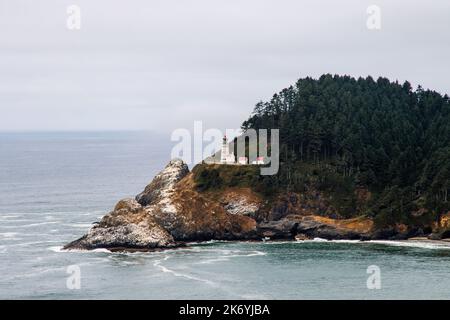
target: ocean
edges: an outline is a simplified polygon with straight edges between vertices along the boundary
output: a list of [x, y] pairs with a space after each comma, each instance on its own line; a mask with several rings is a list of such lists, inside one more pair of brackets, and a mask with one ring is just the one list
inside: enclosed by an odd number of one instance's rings
[[[84, 251], [62, 251], [63, 245], [83, 235], [93, 223], [110, 211], [118, 200], [138, 194], [169, 161], [172, 144], [167, 136], [141, 132], [58, 132], [52, 133], [0, 133], [0, 299], [450, 299], [450, 244], [424, 242], [380, 241], [365, 242], [353, 241], [325, 241], [320, 239], [294, 242], [220, 242], [192, 243], [189, 247], [156, 252], [112, 253], [106, 250]], [[73, 266], [79, 271], [79, 286], [70, 286]], [[378, 286], [374, 287], [369, 284], [374, 266], [377, 270]]]

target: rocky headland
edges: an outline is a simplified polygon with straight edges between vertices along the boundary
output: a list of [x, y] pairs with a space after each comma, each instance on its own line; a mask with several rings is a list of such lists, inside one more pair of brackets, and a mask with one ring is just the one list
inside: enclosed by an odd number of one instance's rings
[[371, 218], [364, 216], [348, 219], [335, 216], [322, 195], [318, 194], [312, 199], [310, 195], [291, 193], [282, 194], [269, 201], [259, 193], [247, 187], [228, 187], [203, 191], [199, 188], [195, 178], [195, 172], [190, 172], [187, 165], [180, 159], [171, 160], [167, 165], [135, 199], [124, 199], [119, 201], [111, 212], [106, 215], [82, 237], [66, 245], [64, 249], [87, 249], [106, 248], [112, 250], [154, 250], [182, 246], [191, 241], [224, 240], [260, 240], [269, 238], [273, 240], [282, 239], [303, 240], [318, 237], [326, 239], [404, 239], [427, 236], [431, 239], [439, 239], [443, 237], [442, 228], [437, 228], [428, 234], [419, 228], [411, 228], [400, 224], [387, 228], [377, 228]]

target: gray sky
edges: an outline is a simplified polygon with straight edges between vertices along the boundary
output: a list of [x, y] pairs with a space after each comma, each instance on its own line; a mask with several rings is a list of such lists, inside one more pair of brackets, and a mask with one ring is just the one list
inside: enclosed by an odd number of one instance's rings
[[[13, 130], [104, 130], [141, 129], [167, 132], [180, 127], [192, 129], [194, 120], [203, 120], [205, 129], [211, 127], [222, 129], [239, 127], [259, 100], [266, 100], [301, 77], [310, 76], [317, 77], [324, 73], [348, 74], [355, 76], [385, 76], [393, 80], [410, 80], [415, 87], [419, 84], [443, 93], [450, 93], [450, 1], [385, 0], [381, 1], [349, 0], [193, 0], [133, 0], [123, 1], [101, 0], [0, 0], [0, 131]], [[76, 3], [81, 9], [81, 30], [71, 31], [66, 28], [66, 7]], [[381, 7], [381, 30], [368, 30], [366, 8], [373, 3]]]

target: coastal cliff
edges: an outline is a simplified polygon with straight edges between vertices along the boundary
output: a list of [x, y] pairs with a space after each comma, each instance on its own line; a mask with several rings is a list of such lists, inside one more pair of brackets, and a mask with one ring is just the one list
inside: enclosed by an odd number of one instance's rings
[[119, 201], [112, 212], [103, 217], [101, 221], [90, 229], [86, 235], [66, 245], [64, 249], [85, 249], [106, 248], [114, 250], [128, 249], [135, 250], [174, 247], [188, 241], [198, 241], [215, 239], [224, 240], [257, 239], [256, 221], [245, 215], [254, 208], [251, 204], [247, 204], [244, 198], [229, 211], [219, 202], [210, 199], [196, 190], [193, 184], [192, 175], [183, 161], [176, 159], [170, 162], [135, 199], [124, 199]]
[[[271, 204], [260, 194], [247, 187], [237, 187], [211, 191], [200, 191], [195, 180], [195, 170], [191, 173], [183, 160], [175, 159], [168, 164], [135, 199], [123, 199], [116, 204], [112, 212], [106, 215], [82, 237], [66, 245], [64, 249], [87, 249], [106, 248], [112, 250], [146, 250], [176, 247], [192, 241], [223, 240], [260, 240], [264, 238], [302, 240], [318, 237], [328, 239], [402, 239], [412, 236], [424, 235], [423, 233], [404, 229], [400, 227], [387, 230], [377, 230], [372, 219], [363, 216], [349, 219], [333, 218], [319, 215], [327, 211], [320, 196], [316, 203], [304, 195], [292, 194], [273, 200]], [[212, 167], [202, 164], [198, 166]]]

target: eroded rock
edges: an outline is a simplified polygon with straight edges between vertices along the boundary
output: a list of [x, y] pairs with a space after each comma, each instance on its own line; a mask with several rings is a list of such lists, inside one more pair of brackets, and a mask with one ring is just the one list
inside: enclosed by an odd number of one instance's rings
[[272, 239], [293, 239], [298, 235], [308, 238], [339, 239], [368, 239], [372, 237], [373, 221], [367, 218], [341, 219], [334, 219], [318, 216], [310, 215], [306, 216], [298, 215], [289, 215], [282, 219], [267, 222], [259, 224], [258, 229], [258, 233], [263, 237], [269, 237]]
[[118, 202], [113, 211], [108, 214], [84, 236], [67, 245], [66, 249], [120, 248], [125, 250], [164, 248], [176, 246], [181, 242], [212, 240], [247, 240], [267, 238], [276, 239], [309, 239], [317, 237], [328, 239], [383, 239], [406, 238], [423, 234], [423, 230], [414, 230], [401, 225], [388, 229], [374, 230], [374, 224], [372, 219], [365, 217], [346, 219], [334, 218], [332, 209], [327, 209], [326, 202], [320, 194], [306, 196], [292, 193], [283, 194], [271, 205], [249, 188], [227, 188], [209, 192], [198, 192], [193, 176], [184, 162], [177, 159], [170, 162], [135, 199], [124, 199]]
[[171, 192], [173, 192], [176, 183], [186, 176], [189, 172], [188, 166], [180, 159], [175, 159], [170, 161], [164, 169], [154, 177], [150, 184], [145, 187], [144, 191], [136, 196], [136, 201], [143, 206], [149, 205], [158, 201], [162, 201], [170, 196]]
[[112, 212], [104, 216], [100, 222], [92, 227], [87, 234], [65, 246], [65, 249], [94, 249], [99, 248], [118, 249], [122, 248], [135, 249], [148, 249], [164, 247], [170, 247], [175, 245], [174, 238], [149, 215], [145, 211], [143, 207], [138, 202], [133, 199], [125, 199], [118, 202]]
[[125, 199], [118, 202], [112, 212], [102, 218], [100, 223], [91, 228], [88, 233], [81, 238], [67, 245], [65, 249], [125, 248], [125, 249], [170, 247], [176, 245], [176, 241], [197, 241], [215, 239], [225, 239], [229, 240], [248, 239], [256, 237], [256, 223], [254, 219], [244, 216], [227, 212], [219, 202], [204, 197], [195, 187], [187, 166], [183, 161], [177, 159], [171, 161], [135, 199]]

